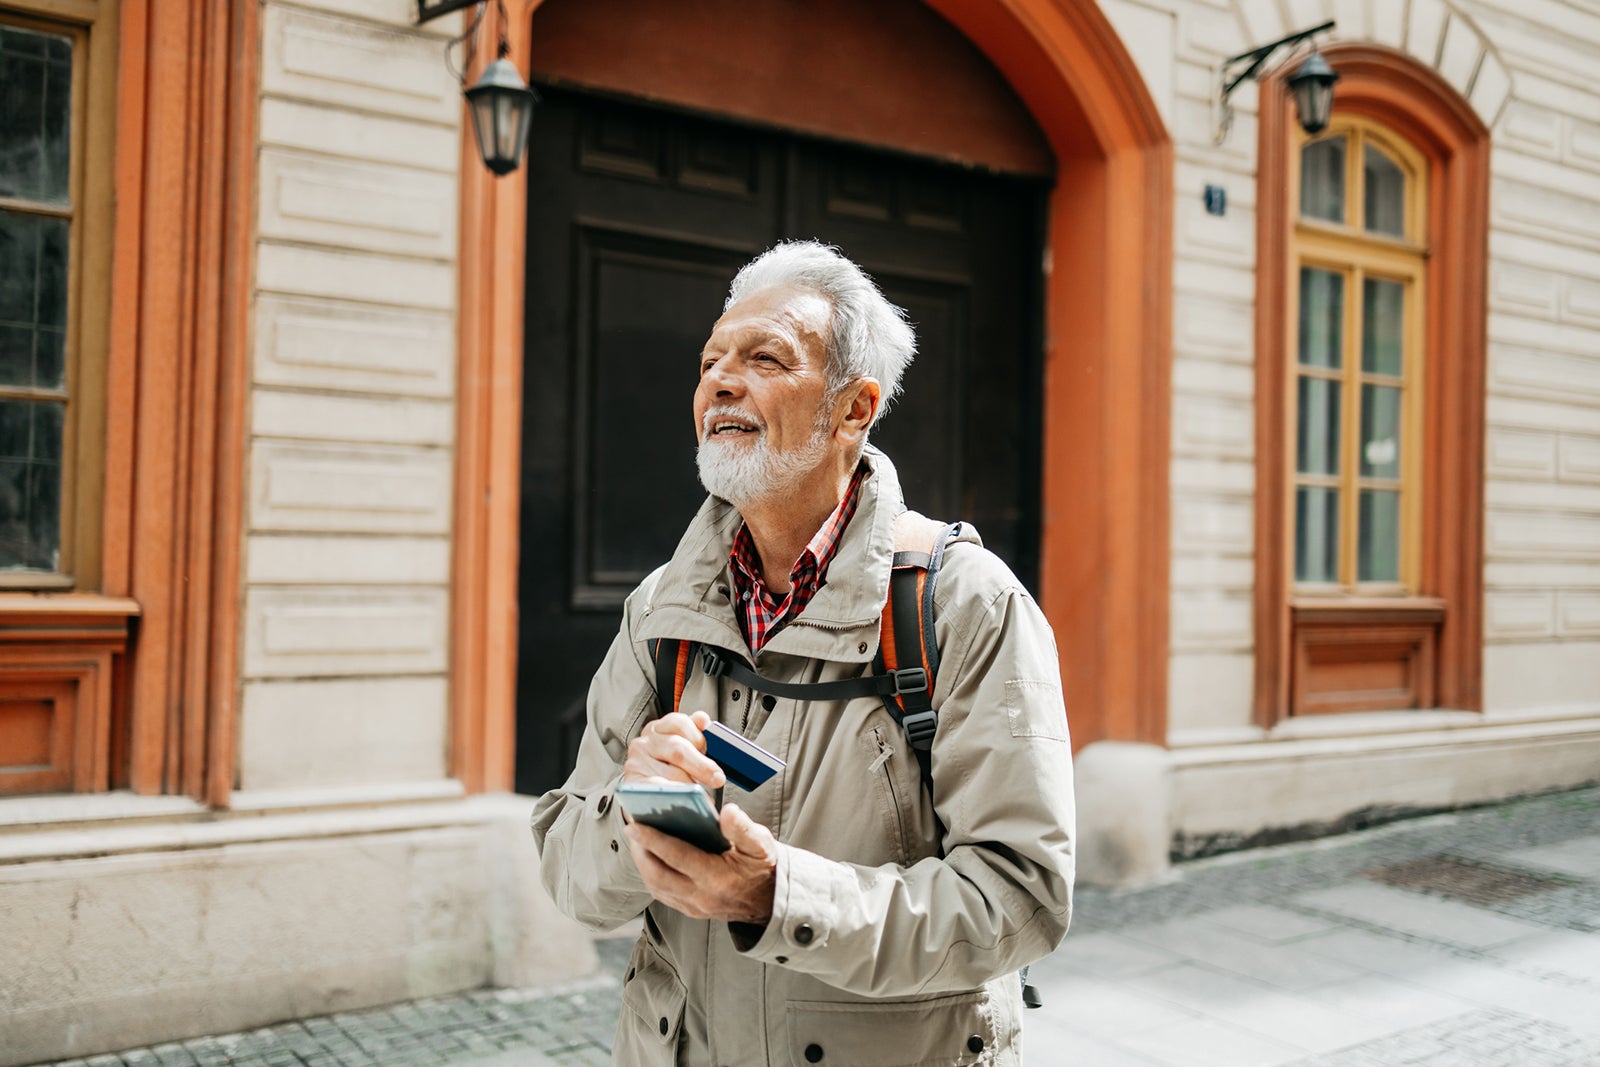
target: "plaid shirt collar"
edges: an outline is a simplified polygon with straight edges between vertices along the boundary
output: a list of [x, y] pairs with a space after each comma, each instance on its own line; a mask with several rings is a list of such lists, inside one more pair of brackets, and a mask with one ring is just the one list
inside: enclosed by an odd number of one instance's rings
[[845, 530], [859, 503], [861, 486], [871, 470], [863, 463], [857, 469], [841, 502], [808, 543], [790, 571], [790, 591], [780, 599], [771, 592], [762, 578], [760, 559], [747, 525], [742, 522], [734, 537], [730, 557], [733, 582], [737, 597], [736, 611], [742, 632], [753, 655], [758, 653], [786, 624], [801, 613], [825, 583], [827, 569], [837, 552]]

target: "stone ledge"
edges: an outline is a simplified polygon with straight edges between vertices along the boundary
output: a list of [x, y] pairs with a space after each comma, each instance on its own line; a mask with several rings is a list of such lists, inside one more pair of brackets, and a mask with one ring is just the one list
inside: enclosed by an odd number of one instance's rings
[[[527, 822], [535, 798], [504, 794], [462, 797], [459, 782], [424, 783], [435, 799], [424, 799], [412, 784], [344, 790], [283, 791], [246, 797], [247, 807], [231, 812], [211, 811], [183, 798], [136, 798], [123, 794], [118, 804], [82, 804], [80, 825], [66, 826], [59, 822], [29, 831], [14, 831], [0, 838], [0, 879], [16, 875], [16, 866], [48, 861], [181, 852], [244, 844], [309, 840], [488, 824], [506, 820]], [[140, 813], [137, 821], [118, 820], [111, 812]], [[101, 801], [102, 797], [78, 797], [73, 801]]]
[[[1397, 750], [1444, 749], [1530, 740], [1592, 737], [1600, 743], [1600, 713], [1590, 712], [1569, 717], [1506, 721], [1474, 714], [1441, 712], [1446, 718], [1428, 721], [1429, 728], [1397, 732], [1391, 723], [1387, 731], [1333, 729], [1321, 736], [1262, 734], [1260, 740], [1177, 748], [1171, 754], [1174, 769], [1310, 759], [1332, 756], [1373, 756]], [[1455, 718], [1460, 714], [1472, 714], [1472, 721]], [[1388, 720], [1394, 713], [1372, 713]]]

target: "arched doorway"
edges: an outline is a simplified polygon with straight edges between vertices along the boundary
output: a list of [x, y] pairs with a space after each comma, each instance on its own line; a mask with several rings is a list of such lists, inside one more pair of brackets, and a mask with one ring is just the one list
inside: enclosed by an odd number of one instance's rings
[[[1039, 594], [1062, 648], [1068, 707], [1077, 743], [1105, 737], [1159, 742], [1164, 734], [1166, 701], [1171, 172], [1170, 143], [1137, 71], [1103, 16], [1088, 0], [934, 0], [932, 7], [988, 57], [1027, 106], [1059, 163], [1049, 196], [1043, 305], [1045, 328], [1041, 456]], [[508, 354], [521, 351], [519, 246], [525, 189], [520, 178], [492, 185], [464, 166], [462, 375], [455, 672], [456, 772], [474, 789], [510, 785], [515, 620], [507, 578], [516, 568], [516, 492], [521, 409], [505, 392], [522, 378]], [[530, 48], [525, 28], [512, 43], [526, 70]]]

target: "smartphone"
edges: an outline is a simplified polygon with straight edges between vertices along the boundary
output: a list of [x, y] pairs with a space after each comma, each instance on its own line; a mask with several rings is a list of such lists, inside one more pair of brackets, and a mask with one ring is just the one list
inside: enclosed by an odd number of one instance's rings
[[707, 852], [721, 854], [731, 847], [721, 831], [718, 815], [708, 795], [700, 786], [692, 783], [639, 783], [623, 782], [618, 786], [616, 797], [629, 818], [677, 837]]

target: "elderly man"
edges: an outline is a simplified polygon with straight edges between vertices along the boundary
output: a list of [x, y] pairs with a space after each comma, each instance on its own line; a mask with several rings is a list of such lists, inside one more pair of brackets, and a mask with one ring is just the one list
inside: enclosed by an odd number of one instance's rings
[[[948, 546], [936, 588], [936, 636], [941, 659], [932, 696], [938, 714], [927, 783], [907, 737], [880, 698], [784, 699], [723, 675], [688, 670], [677, 711], [660, 714], [650, 642], [665, 638], [719, 650], [768, 681], [812, 683], [862, 677], [872, 671], [904, 505], [893, 465], [866, 441], [915, 351], [912, 329], [859, 268], [827, 246], [803, 241], [778, 245], [740, 271], [700, 360], [694, 407], [700, 477], [710, 495], [669, 560], [629, 597], [620, 631], [593, 682], [577, 766], [565, 785], [539, 799], [532, 822], [546, 887], [563, 912], [600, 931], [643, 913], [644, 928], [627, 970], [614, 1056], [622, 1064], [1020, 1064], [1022, 999], [1017, 970], [1051, 951], [1066, 933], [1071, 908], [1073, 814], [1070, 757], [1054, 639], [1034, 600], [967, 527]], [[612, 797], [620, 782], [696, 782], [721, 799], [720, 828], [732, 847], [717, 855], [625, 818]], [[746, 793], [705, 754], [704, 728], [724, 722], [787, 762], [780, 774]]]

